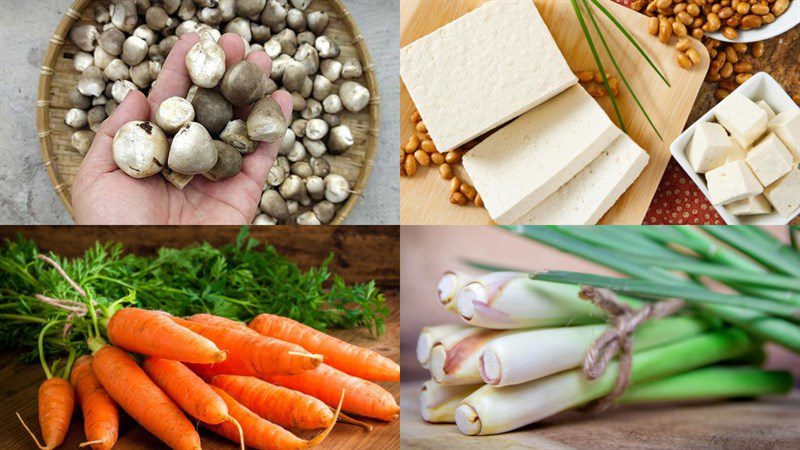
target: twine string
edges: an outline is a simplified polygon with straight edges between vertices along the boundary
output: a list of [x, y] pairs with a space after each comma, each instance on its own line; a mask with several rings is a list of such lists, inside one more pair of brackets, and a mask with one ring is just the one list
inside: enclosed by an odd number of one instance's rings
[[612, 291], [588, 286], [582, 286], [579, 294], [580, 298], [591, 302], [611, 317], [612, 326], [596, 339], [588, 351], [582, 366], [583, 373], [590, 379], [595, 380], [604, 373], [608, 364], [615, 356], [619, 355], [619, 365], [617, 376], [612, 391], [606, 396], [589, 405], [589, 409], [599, 411], [607, 409], [618, 397], [624, 393], [630, 382], [632, 364], [633, 346], [632, 335], [639, 326], [648, 320], [660, 318], [674, 314], [685, 306], [685, 301], [678, 299], [670, 299], [648, 304], [638, 311], [618, 301], [616, 296]]
[[56, 270], [82, 297], [86, 298], [87, 296], [85, 290], [81, 287], [73, 280], [69, 277], [61, 266], [55, 261], [51, 258], [43, 254], [38, 254], [37, 258], [42, 260], [53, 266]]

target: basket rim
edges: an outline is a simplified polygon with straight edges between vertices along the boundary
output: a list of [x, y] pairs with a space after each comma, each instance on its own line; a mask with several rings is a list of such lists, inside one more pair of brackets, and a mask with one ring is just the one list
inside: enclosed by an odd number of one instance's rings
[[[40, 153], [47, 173], [53, 187], [71, 218], [75, 221], [74, 210], [69, 192], [59, 169], [53, 147], [52, 133], [50, 117], [50, 92], [53, 78], [56, 72], [53, 68], [60, 55], [72, 26], [80, 20], [84, 11], [94, 0], [74, 0], [58, 24], [49, 42], [40, 72], [36, 103], [36, 122]], [[352, 36], [351, 41], [357, 52], [363, 67], [367, 88], [370, 92], [369, 113], [369, 124], [363, 157], [358, 176], [352, 188], [352, 194], [337, 212], [329, 225], [341, 225], [360, 199], [371, 175], [375, 159], [378, 154], [379, 140], [381, 124], [380, 93], [373, 61], [360, 28], [348, 9], [341, 0], [321, 0], [330, 4], [339, 16]]]

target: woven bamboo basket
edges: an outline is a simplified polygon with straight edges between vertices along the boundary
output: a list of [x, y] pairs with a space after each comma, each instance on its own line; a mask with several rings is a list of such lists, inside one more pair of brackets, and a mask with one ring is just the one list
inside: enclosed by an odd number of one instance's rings
[[[51, 38], [40, 73], [37, 101], [37, 133], [45, 168], [56, 191], [70, 215], [74, 217], [71, 195], [71, 188], [83, 157], [71, 146], [70, 139], [74, 130], [64, 123], [64, 117], [70, 108], [67, 98], [68, 92], [76, 86], [80, 74], [73, 68], [73, 57], [80, 49], [67, 37], [74, 23], [95, 23], [91, 6], [93, 0], [75, 0], [62, 19]], [[353, 193], [338, 211], [331, 223], [335, 225], [341, 224], [360, 198], [367, 183], [377, 151], [380, 131], [380, 98], [373, 62], [359, 28], [351, 14], [341, 0], [314, 0], [308, 10], [326, 11], [330, 17], [330, 23], [325, 33], [340, 47], [342, 57], [359, 57], [365, 72], [358, 81], [369, 89], [371, 96], [369, 107], [358, 113], [342, 112], [342, 122], [351, 128], [354, 139], [354, 146], [344, 154], [339, 156], [325, 155], [331, 166], [333, 172], [341, 174], [351, 183]]]

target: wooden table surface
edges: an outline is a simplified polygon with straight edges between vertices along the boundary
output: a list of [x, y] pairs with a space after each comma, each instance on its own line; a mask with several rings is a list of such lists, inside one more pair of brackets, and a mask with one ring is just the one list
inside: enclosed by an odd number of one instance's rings
[[[399, 363], [400, 358], [399, 341], [400, 318], [399, 305], [399, 232], [396, 227], [362, 227], [282, 228], [265, 227], [252, 229], [254, 235], [275, 245], [282, 253], [302, 266], [317, 265], [332, 251], [337, 255], [331, 267], [332, 271], [340, 274], [349, 282], [361, 282], [370, 274], [379, 279], [390, 310], [386, 323], [386, 332], [378, 339], [371, 338], [367, 330], [336, 330], [332, 334], [349, 342], [375, 350]], [[14, 235], [18, 231], [36, 239], [42, 248], [74, 256], [98, 239], [125, 242], [128, 250], [146, 254], [161, 245], [181, 246], [200, 240], [219, 244], [229, 242], [237, 235], [239, 229], [232, 227], [121, 227], [105, 228], [83, 227], [33, 227], [13, 229], [0, 227], [0, 239]], [[39, 434], [36, 399], [38, 387], [44, 378], [39, 364], [18, 364], [18, 353], [5, 351], [0, 354], [0, 450], [32, 449], [36, 448], [14, 414], [19, 412], [35, 433]], [[358, 448], [399, 449], [399, 419], [390, 423], [368, 420], [375, 427], [372, 431], [346, 424], [339, 424], [318, 449], [354, 449]], [[123, 414], [118, 442], [114, 449], [149, 449], [166, 448], [156, 438]], [[73, 418], [65, 443], [60, 448], [77, 449], [80, 442], [84, 441], [83, 422], [77, 413]], [[237, 449], [235, 445], [201, 428], [200, 432], [204, 449]], [[400, 383], [380, 383], [399, 401]], [[288, 239], [286, 234], [290, 229], [293, 239]]]
[[533, 448], [544, 450], [556, 450], [577, 448], [598, 450], [607, 449], [698, 449], [702, 448], [769, 449], [797, 448], [800, 437], [800, 392], [795, 392], [789, 397], [774, 397], [751, 401], [715, 402], [700, 404], [630, 406], [598, 414], [590, 414], [574, 412], [565, 413], [543, 423], [529, 426], [517, 431], [494, 436], [469, 437], [461, 434], [454, 424], [429, 424], [422, 421], [418, 409], [417, 396], [421, 383], [403, 382], [401, 389], [401, 444], [403, 449], [431, 449], [454, 448], [470, 450]]

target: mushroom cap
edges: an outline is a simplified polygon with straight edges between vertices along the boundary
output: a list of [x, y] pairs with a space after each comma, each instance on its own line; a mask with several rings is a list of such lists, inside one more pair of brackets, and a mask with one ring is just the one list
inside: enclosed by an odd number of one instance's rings
[[112, 143], [112, 151], [115, 162], [120, 169], [133, 178], [145, 178], [159, 173], [166, 163], [169, 146], [165, 135], [161, 129], [149, 122], [133, 121], [122, 126], [117, 132]]
[[195, 110], [191, 103], [184, 98], [175, 96], [168, 98], [161, 103], [158, 108], [155, 115], [155, 120], [156, 124], [169, 134], [174, 134], [185, 125], [193, 121], [195, 117]]
[[364, 109], [368, 104], [370, 100], [370, 94], [369, 90], [357, 82], [350, 81], [346, 81], [340, 85], [339, 96], [345, 108], [352, 112], [358, 112]]
[[200, 123], [190, 122], [179, 130], [173, 139], [169, 152], [168, 163], [172, 170], [188, 175], [195, 175], [207, 172], [215, 166], [218, 158], [217, 149], [209, 133]]
[[233, 115], [233, 110], [232, 106], [224, 96], [217, 89], [198, 89], [191, 101], [195, 111], [196, 122], [201, 123], [210, 133], [219, 134], [232, 119]]
[[233, 66], [227, 71], [222, 80], [221, 87], [222, 93], [229, 102], [237, 106], [243, 106], [252, 104], [264, 96], [267, 89], [267, 78], [263, 70], [257, 65], [249, 61], [241, 61]]
[[288, 128], [288, 125], [279, 104], [275, 100], [270, 97], [262, 97], [253, 107], [247, 122], [248, 135], [252, 140], [273, 143], [282, 140]]
[[194, 84], [206, 88], [212, 88], [216, 86], [223, 77], [225, 73], [225, 54], [223, 49], [212, 40], [203, 39], [192, 47], [186, 55], [186, 64], [189, 75]]

